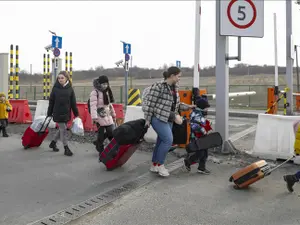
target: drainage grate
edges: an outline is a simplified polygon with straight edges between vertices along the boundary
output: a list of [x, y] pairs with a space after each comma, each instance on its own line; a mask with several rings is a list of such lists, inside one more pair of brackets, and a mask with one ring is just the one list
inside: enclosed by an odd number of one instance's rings
[[[151, 175], [150, 173], [146, 173], [138, 178], [123, 185], [117, 188], [115, 188], [103, 194], [95, 196], [79, 204], [70, 207], [64, 210], [50, 216], [44, 218], [35, 222], [28, 224], [29, 225], [63, 225], [68, 223], [76, 219], [101, 207], [105, 206], [105, 205], [114, 201], [126, 194], [132, 191], [149, 183], [157, 177]], [[169, 164], [167, 167], [171, 173], [172, 172], [182, 166], [182, 159], [181, 159]]]

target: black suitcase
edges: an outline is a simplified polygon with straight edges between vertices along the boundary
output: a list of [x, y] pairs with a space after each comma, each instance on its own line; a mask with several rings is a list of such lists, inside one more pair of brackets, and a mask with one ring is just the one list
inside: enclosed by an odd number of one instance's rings
[[217, 147], [222, 146], [223, 142], [221, 135], [217, 132], [213, 132], [205, 136], [199, 137], [201, 138], [191, 140], [191, 141], [186, 147], [187, 152], [189, 153], [202, 150], [213, 148]]

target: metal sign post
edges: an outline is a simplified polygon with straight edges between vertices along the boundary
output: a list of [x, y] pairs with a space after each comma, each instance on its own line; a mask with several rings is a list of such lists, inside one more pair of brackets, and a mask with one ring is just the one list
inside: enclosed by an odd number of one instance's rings
[[[216, 5], [216, 119], [215, 130], [220, 133], [224, 141], [223, 152], [228, 152], [232, 146], [229, 140], [229, 95], [229, 60], [241, 60], [241, 37], [264, 37], [264, 0], [259, 0], [255, 1], [249, 0], [217, 0]], [[238, 56], [234, 57], [230, 57], [228, 54], [228, 36], [238, 36]]]
[[125, 56], [125, 66], [124, 64], [125, 72], [125, 106], [127, 106], [128, 102], [128, 81], [129, 67], [129, 63], [131, 51], [131, 44], [123, 42], [123, 53]]
[[286, 0], [286, 83], [290, 90], [287, 94], [287, 100], [289, 104], [288, 103], [287, 110], [287, 115], [293, 115], [293, 67], [294, 49], [292, 33], [292, 1], [290, 0]]
[[196, 0], [195, 17], [195, 34], [194, 59], [194, 63], [193, 82], [193, 88], [199, 88], [200, 70], [199, 62], [200, 58], [200, 34], [201, 16], [201, 0]]

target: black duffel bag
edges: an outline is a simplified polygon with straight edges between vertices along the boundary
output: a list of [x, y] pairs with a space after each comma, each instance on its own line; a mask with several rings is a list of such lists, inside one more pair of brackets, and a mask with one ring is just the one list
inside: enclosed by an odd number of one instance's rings
[[116, 140], [119, 145], [121, 145], [134, 144], [139, 143], [140, 139], [142, 139], [146, 133], [148, 129], [149, 128], [145, 126], [145, 119], [136, 119], [138, 120], [129, 121], [124, 123], [115, 129], [114, 128], [113, 135], [114, 139]]
[[188, 153], [204, 150], [217, 147], [222, 146], [223, 142], [221, 135], [217, 132], [213, 132], [209, 134], [196, 139], [192, 139], [190, 143], [186, 146], [186, 149]]

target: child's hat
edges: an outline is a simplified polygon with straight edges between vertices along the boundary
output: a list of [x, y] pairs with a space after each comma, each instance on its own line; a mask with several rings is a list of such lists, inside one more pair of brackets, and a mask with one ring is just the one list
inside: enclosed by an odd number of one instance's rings
[[4, 92], [0, 92], [0, 97], [6, 97], [5, 93]]
[[203, 95], [202, 96], [198, 96], [196, 99], [196, 106], [201, 109], [209, 108], [210, 106], [210, 104], [208, 102], [207, 96]]

